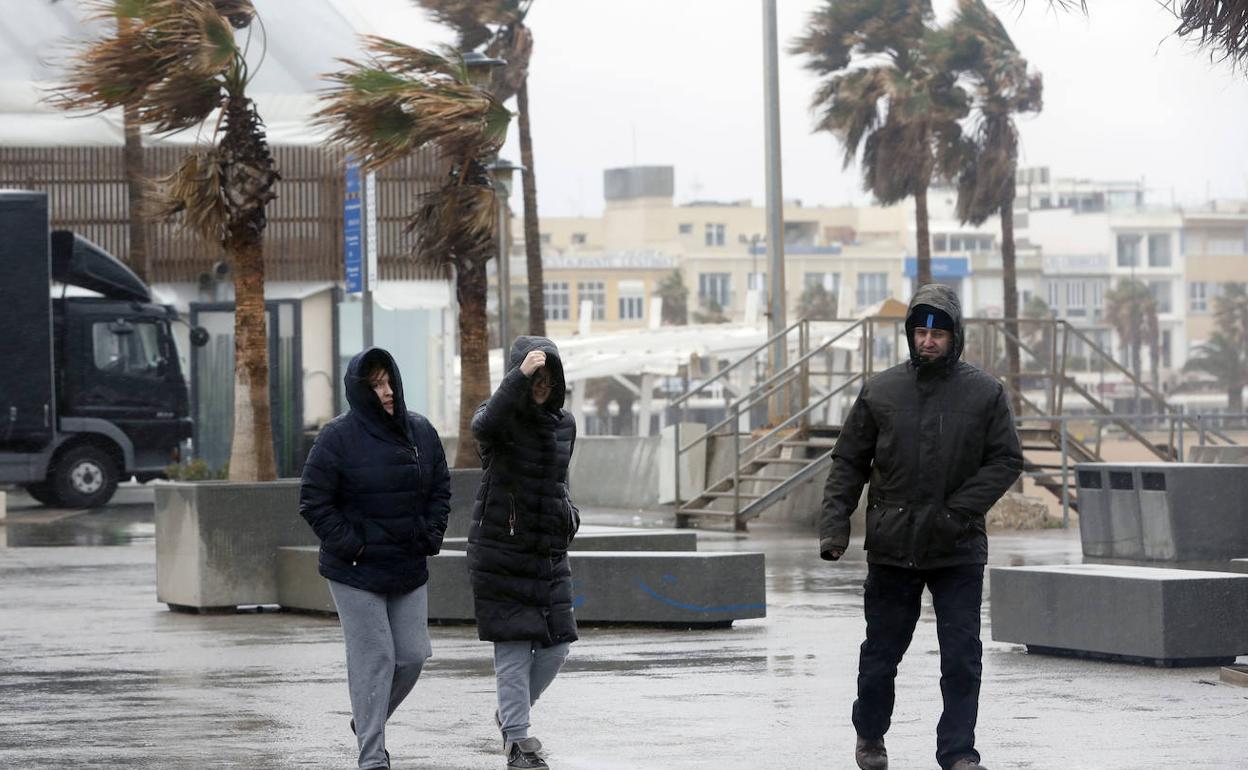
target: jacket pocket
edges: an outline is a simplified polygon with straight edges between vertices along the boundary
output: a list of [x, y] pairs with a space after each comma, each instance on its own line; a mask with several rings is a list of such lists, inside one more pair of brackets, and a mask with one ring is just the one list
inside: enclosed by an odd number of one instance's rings
[[868, 507], [866, 514], [866, 534], [864, 548], [870, 552], [900, 558], [906, 557], [908, 551], [910, 527], [910, 515], [904, 507], [878, 504], [873, 504]]
[[942, 507], [934, 512], [928, 539], [927, 557], [938, 557], [951, 555], [957, 552], [969, 529], [970, 523], [968, 518], [954, 511]]

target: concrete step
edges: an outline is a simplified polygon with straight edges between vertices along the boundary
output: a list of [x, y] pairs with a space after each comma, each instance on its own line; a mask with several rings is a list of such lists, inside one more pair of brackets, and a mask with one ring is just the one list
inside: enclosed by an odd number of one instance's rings
[[1220, 572], [1090, 564], [1017, 567], [995, 567], [990, 570], [992, 639], [1027, 645], [1029, 652], [1101, 658], [1163, 666], [1228, 665], [1239, 655], [1248, 654], [1248, 575]]
[[[736, 620], [766, 617], [764, 558], [762, 553], [605, 551], [570, 553], [574, 582], [574, 606], [578, 624], [619, 623], [691, 627], [724, 627]], [[314, 547], [278, 548], [279, 602], [285, 609], [332, 613], [336, 612], [325, 580], [317, 575], [318, 549]], [[475, 618], [465, 551], [445, 551], [429, 560], [429, 616], [431, 621], [472, 622]]]
[[733, 511], [699, 508], [679, 508], [676, 512], [681, 515], [699, 515], [708, 516], [733, 517], [736, 515]]

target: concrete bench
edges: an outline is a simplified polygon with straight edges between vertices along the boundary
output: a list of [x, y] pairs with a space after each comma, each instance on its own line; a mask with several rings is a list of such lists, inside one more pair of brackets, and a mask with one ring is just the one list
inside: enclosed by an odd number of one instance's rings
[[[693, 627], [724, 627], [736, 620], [766, 617], [764, 555], [759, 553], [644, 551], [573, 551], [572, 558], [574, 604], [578, 623], [617, 623]], [[278, 549], [278, 602], [286, 609], [333, 613], [335, 609], [325, 580], [317, 574], [317, 547], [291, 547]], [[465, 551], [445, 551], [428, 560], [430, 576], [429, 611], [431, 621], [468, 622], [475, 620]]]
[[[572, 552], [593, 551], [697, 551], [697, 533], [689, 530], [640, 530], [586, 525], [582, 527], [572, 544]], [[467, 537], [448, 538], [443, 543], [443, 550], [467, 550]]]
[[1029, 652], [1111, 659], [1164, 666], [1227, 665], [1248, 651], [1248, 575], [1145, 567], [1084, 564], [995, 568], [990, 569], [992, 639], [1026, 645]]

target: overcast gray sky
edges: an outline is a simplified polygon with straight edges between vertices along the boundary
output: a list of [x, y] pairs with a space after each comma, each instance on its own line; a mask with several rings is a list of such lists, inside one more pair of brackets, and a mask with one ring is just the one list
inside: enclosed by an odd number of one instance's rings
[[[529, 20], [536, 40], [529, 83], [541, 214], [546, 215], [596, 215], [602, 208], [602, 169], [631, 163], [675, 165], [677, 201], [699, 198], [763, 200], [762, 61], [762, 0], [535, 0]], [[1171, 34], [1177, 20], [1155, 0], [1089, 0], [1090, 14], [1053, 11], [1045, 0], [1021, 3], [990, 0], [1024, 55], [1045, 77], [1045, 110], [1021, 123], [1023, 164], [1049, 166], [1055, 175], [1145, 180], [1156, 202], [1197, 203], [1207, 196], [1248, 198], [1248, 78]], [[780, 73], [784, 194], [811, 204], [867, 203], [856, 169], [842, 170], [840, 145], [829, 135], [812, 133], [809, 101], [815, 85], [798, 58], [782, 52]], [[451, 41], [452, 35], [427, 22], [408, 0], [369, 0], [357, 10], [387, 34], [417, 45]], [[811, 11], [822, 3], [812, 0], [778, 0], [781, 47], [801, 32]], [[503, 154], [519, 162], [514, 132]], [[936, 0], [942, 18], [955, 6], [950, 0]]]

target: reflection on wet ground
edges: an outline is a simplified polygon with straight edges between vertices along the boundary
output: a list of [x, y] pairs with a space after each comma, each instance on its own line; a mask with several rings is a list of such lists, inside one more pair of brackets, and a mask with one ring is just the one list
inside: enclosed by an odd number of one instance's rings
[[[333, 618], [266, 611], [204, 616], [171, 613], [155, 601], [150, 505], [126, 505], [39, 522], [18, 505], [0, 557], [0, 767], [199, 768], [342, 768], [354, 766], [340, 631]], [[701, 532], [703, 550], [763, 550], [767, 555], [768, 618], [719, 629], [688, 631], [626, 627], [584, 628], [563, 675], [534, 711], [534, 727], [558, 770], [673, 770], [772, 765], [791, 769], [852, 767], [853, 729], [849, 722], [862, 629], [861, 587], [866, 571], [859, 542], [837, 565], [819, 561], [810, 533], [760, 523], [748, 534]], [[1216, 669], [1159, 670], [1115, 664], [1030, 656], [1014, 646], [986, 641], [979, 741], [986, 763], [992, 768], [1139, 770], [1170, 767], [1239, 768], [1248, 734], [1248, 690], [1219, 682]], [[491, 652], [468, 625], [433, 626], [434, 653], [415, 691], [391, 721], [386, 738], [397, 769], [503, 769], [494, 723]], [[934, 729], [940, 710], [939, 661], [929, 600], [899, 675], [898, 706], [888, 741], [894, 769], [934, 768]], [[1077, 532], [993, 535], [993, 563], [1066, 563], [1080, 560]], [[629, 524], [634, 513], [586, 512], [591, 524]]]

